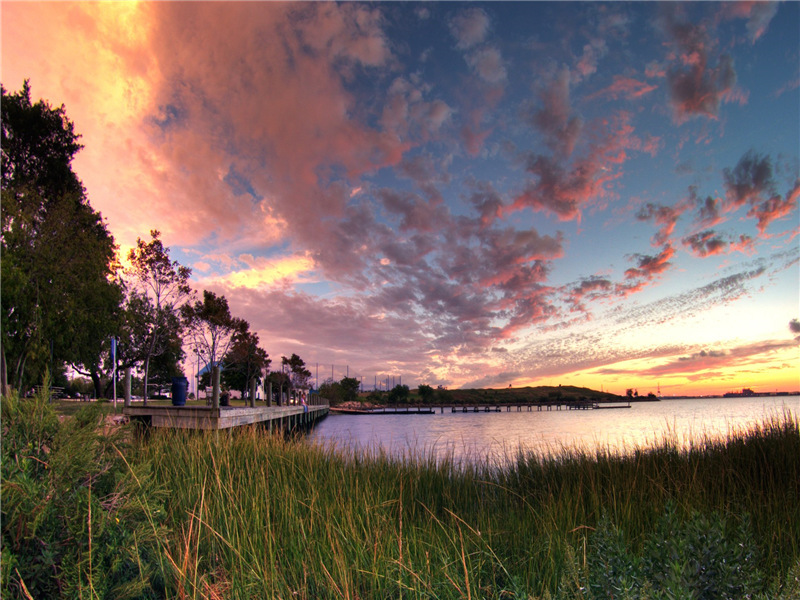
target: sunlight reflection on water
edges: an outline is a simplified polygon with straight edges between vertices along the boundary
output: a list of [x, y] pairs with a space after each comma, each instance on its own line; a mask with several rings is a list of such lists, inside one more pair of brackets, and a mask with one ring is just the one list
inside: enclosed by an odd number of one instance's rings
[[488, 460], [494, 464], [503, 464], [520, 449], [541, 453], [576, 447], [592, 451], [601, 448], [623, 451], [638, 447], [648, 447], [667, 437], [685, 446], [691, 439], [725, 436], [730, 430], [739, 430], [773, 417], [780, 417], [789, 410], [796, 419], [800, 413], [800, 396], [776, 397], [690, 399], [635, 403], [628, 409], [537, 411], [477, 413], [452, 413], [448, 411], [431, 415], [330, 415], [320, 423], [310, 435], [312, 442], [333, 443], [340, 447], [373, 451], [379, 448], [394, 456], [402, 456], [416, 452], [441, 458], [450, 454], [456, 461]]

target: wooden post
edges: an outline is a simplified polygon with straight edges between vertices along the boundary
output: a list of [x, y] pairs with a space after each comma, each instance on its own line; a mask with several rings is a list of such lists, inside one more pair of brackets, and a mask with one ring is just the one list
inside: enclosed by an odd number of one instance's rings
[[212, 380], [213, 384], [212, 401], [212, 409], [219, 409], [220, 391], [220, 371], [219, 366], [214, 366], [212, 369]]
[[255, 407], [255, 400], [256, 394], [257, 382], [255, 377], [253, 377], [250, 382], [250, 401], [249, 403], [250, 407]]
[[266, 383], [268, 383], [268, 389], [266, 401], [266, 406], [271, 408], [272, 404], [272, 381], [270, 380]]
[[130, 407], [131, 403], [131, 368], [129, 367], [124, 370], [124, 407]]

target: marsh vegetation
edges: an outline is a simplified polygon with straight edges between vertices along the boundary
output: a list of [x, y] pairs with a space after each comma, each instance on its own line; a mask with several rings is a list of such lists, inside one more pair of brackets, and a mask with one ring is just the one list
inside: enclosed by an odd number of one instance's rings
[[44, 400], [9, 397], [3, 399], [3, 522], [2, 597], [215, 598], [658, 598], [797, 597], [800, 587], [800, 433], [797, 416], [787, 412], [721, 439], [705, 437], [686, 448], [665, 437], [656, 447], [623, 453], [562, 448], [548, 455], [519, 454], [508, 465], [435, 459], [420, 452], [400, 457], [272, 436], [256, 429], [214, 434], [155, 431], [141, 439], [125, 427], [108, 431], [99, 426], [103, 415], [94, 405], [60, 423]]

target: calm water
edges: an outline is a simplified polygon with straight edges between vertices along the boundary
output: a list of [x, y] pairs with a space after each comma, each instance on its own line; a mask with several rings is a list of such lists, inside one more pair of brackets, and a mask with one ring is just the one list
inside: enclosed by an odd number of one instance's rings
[[319, 424], [311, 434], [312, 441], [373, 450], [379, 446], [395, 456], [417, 451], [434, 452], [438, 457], [451, 452], [457, 460], [488, 456], [495, 462], [502, 463], [519, 449], [534, 451], [580, 446], [589, 449], [608, 447], [620, 450], [651, 445], [668, 435], [686, 444], [691, 438], [705, 435], [724, 436], [732, 429], [741, 429], [773, 416], [782, 416], [787, 409], [796, 417], [800, 414], [800, 396], [791, 397], [666, 400], [648, 403], [633, 403], [629, 409], [578, 410], [484, 413], [450, 413], [427, 415], [330, 415]]

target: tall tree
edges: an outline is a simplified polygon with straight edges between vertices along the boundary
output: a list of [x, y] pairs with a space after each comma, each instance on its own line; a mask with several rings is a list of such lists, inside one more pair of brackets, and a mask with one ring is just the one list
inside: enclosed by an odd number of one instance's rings
[[308, 381], [312, 375], [311, 371], [306, 368], [305, 363], [298, 355], [293, 353], [290, 358], [282, 357], [282, 365], [288, 368], [290, 374], [292, 386], [295, 388], [300, 388], [307, 387]]
[[244, 398], [251, 380], [256, 379], [257, 386], [260, 382], [262, 373], [269, 368], [271, 361], [266, 351], [259, 347], [259, 338], [257, 334], [249, 331], [249, 327], [236, 334], [230, 349], [222, 360], [225, 367], [222, 377], [224, 382], [228, 387], [241, 391]]
[[245, 320], [231, 316], [227, 300], [224, 296], [218, 296], [209, 290], [203, 290], [203, 301], [198, 300], [193, 303], [184, 304], [181, 310], [184, 325], [188, 333], [191, 347], [208, 366], [218, 366], [231, 348], [238, 335], [243, 335], [247, 330], [248, 326]]
[[82, 147], [63, 106], [55, 108], [45, 101], [32, 102], [28, 81], [19, 92], [9, 93], [0, 85], [2, 112], [2, 243], [2, 352], [0, 356], [0, 380], [4, 393], [9, 382], [19, 388], [39, 379], [44, 368], [55, 369], [65, 362], [86, 367], [96, 374], [102, 363], [101, 357], [110, 336], [116, 330], [122, 291], [117, 275], [116, 245], [100, 214], [91, 207], [82, 184], [72, 169], [72, 159]]
[[424, 384], [420, 384], [418, 387], [418, 393], [423, 403], [431, 403], [434, 397], [435, 391], [431, 386]]
[[192, 291], [188, 283], [192, 270], [169, 258], [169, 248], [165, 247], [157, 230], [150, 230], [151, 240], [146, 242], [139, 238], [136, 247], [130, 250], [128, 257], [131, 266], [126, 273], [131, 287], [128, 302], [128, 308], [138, 311], [135, 316], [131, 315], [138, 328], [138, 335], [133, 338], [140, 344], [133, 353], [139, 355], [143, 365], [145, 393], [144, 398], [146, 403], [151, 359], [167, 351], [175, 332], [175, 326], [180, 327], [180, 322], [177, 317], [184, 303], [190, 299]]
[[340, 382], [341, 390], [342, 388], [343, 396], [345, 401], [353, 401], [357, 400], [360, 387], [360, 382], [357, 378], [345, 377]]

